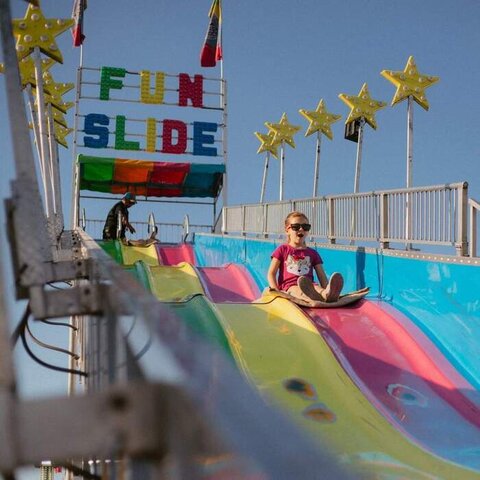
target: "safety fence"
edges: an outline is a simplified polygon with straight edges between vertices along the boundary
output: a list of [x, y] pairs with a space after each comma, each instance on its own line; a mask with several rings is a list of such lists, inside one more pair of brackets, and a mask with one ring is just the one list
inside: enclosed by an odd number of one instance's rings
[[477, 215], [480, 210], [480, 203], [472, 199], [468, 199], [469, 213], [469, 257], [477, 257], [477, 242], [478, 228]]
[[[186, 223], [156, 223], [158, 230], [156, 238], [163, 243], [176, 243], [180, 242], [189, 235], [196, 233], [210, 233], [212, 230], [212, 226], [204, 224], [189, 224], [187, 230], [185, 224]], [[91, 219], [87, 219], [85, 222], [85, 230], [92, 238], [101, 239], [105, 220]], [[131, 223], [137, 232], [135, 234], [137, 238], [146, 238], [150, 235], [151, 231], [150, 229], [151, 225], [149, 222], [141, 221], [132, 221]]]
[[[420, 244], [455, 247], [457, 255], [468, 256], [468, 209], [470, 204], [470, 240], [472, 246], [476, 246], [476, 213], [479, 209], [479, 203], [468, 199], [468, 184], [464, 182], [450, 184], [402, 189], [385, 190], [354, 194], [325, 196], [316, 198], [291, 200], [279, 202], [228, 207], [223, 207], [221, 232], [267, 237], [284, 233], [284, 220], [290, 211], [301, 211], [308, 217], [312, 227], [309, 235], [316, 241], [324, 240], [332, 244], [343, 241], [351, 244], [361, 242], [374, 242], [383, 248], [392, 248], [392, 244], [403, 244], [410, 248], [415, 244]], [[474, 247], [470, 251], [471, 256], [476, 254]]]

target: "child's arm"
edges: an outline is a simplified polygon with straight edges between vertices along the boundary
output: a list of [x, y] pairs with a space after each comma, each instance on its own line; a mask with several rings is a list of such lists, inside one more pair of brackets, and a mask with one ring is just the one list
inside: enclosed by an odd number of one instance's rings
[[323, 268], [322, 264], [316, 264], [314, 268], [316, 273], [319, 280], [319, 282], [322, 288], [326, 288], [328, 284], [328, 279], [326, 274]]
[[278, 289], [277, 278], [277, 273], [280, 266], [280, 262], [281, 261], [276, 258], [272, 258], [268, 271], [267, 278], [269, 287], [274, 289]]

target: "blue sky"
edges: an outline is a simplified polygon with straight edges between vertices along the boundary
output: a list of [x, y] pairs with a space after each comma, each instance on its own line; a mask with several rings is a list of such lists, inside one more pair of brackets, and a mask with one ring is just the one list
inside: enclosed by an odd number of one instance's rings
[[[418, 186], [468, 181], [470, 196], [480, 200], [480, 136], [478, 132], [480, 69], [480, 3], [476, 0], [405, 0], [401, 2], [387, 2], [383, 0], [261, 0], [223, 0], [224, 75], [228, 82], [228, 160], [230, 204], [255, 203], [259, 200], [264, 157], [256, 154], [259, 143], [253, 131], [267, 132], [263, 122], [278, 122], [285, 111], [291, 124], [302, 126], [302, 131], [295, 136], [296, 148], [286, 149], [285, 198], [303, 198], [311, 196], [315, 148], [315, 136], [303, 137], [308, 123], [298, 112], [300, 108], [313, 110], [322, 97], [329, 111], [343, 116], [333, 127], [334, 141], [323, 138], [319, 186], [319, 194], [351, 193], [353, 189], [356, 145], [343, 139], [343, 125], [349, 109], [338, 97], [339, 92], [357, 96], [363, 83], [367, 82], [372, 98], [391, 103], [395, 87], [380, 75], [381, 69], [403, 70], [409, 56], [413, 54], [420, 72], [441, 77], [440, 81], [425, 92], [431, 107], [428, 112], [414, 104], [414, 140], [413, 185]], [[90, 67], [113, 66], [135, 70], [198, 73], [212, 77], [220, 77], [220, 68], [202, 69], [199, 63], [199, 53], [207, 29], [210, 0], [136, 0], [90, 0], [85, 16], [84, 65]], [[365, 191], [405, 187], [406, 179], [406, 102], [377, 112], [378, 130], [365, 130], [360, 190]], [[65, 378], [53, 373], [50, 382], [39, 382], [39, 370], [20, 354], [21, 390], [27, 396], [62, 391]], [[6, 120], [4, 79], [0, 76], [0, 149], [2, 153], [0, 185], [3, 199], [8, 195], [12, 164], [8, 126]], [[65, 62], [50, 69], [57, 82], [74, 82], [80, 51], [72, 47], [70, 32], [65, 32], [58, 40]], [[72, 1], [42, 0], [41, 5], [46, 17], [68, 18], [71, 13]], [[69, 212], [70, 179], [72, 155], [71, 148], [60, 150], [66, 214]], [[265, 199], [278, 200], [278, 162], [272, 159]], [[14, 18], [24, 17], [26, 2], [14, 0], [12, 6]], [[136, 206], [131, 215], [133, 219], [144, 220], [150, 207]], [[172, 209], [155, 206], [157, 220], [170, 219]], [[99, 219], [106, 214], [111, 202], [99, 202], [94, 208]], [[20, 316], [20, 308], [12, 305], [12, 320]], [[129, 152], [117, 152], [119, 157], [132, 158]], [[75, 94], [71, 91], [64, 99], [73, 101]], [[56, 333], [53, 337], [63, 342], [63, 335]], [[160, 118], [163, 114], [160, 108], [153, 115]], [[92, 104], [91, 112], [103, 108]], [[73, 115], [70, 109], [69, 124], [73, 125]]]

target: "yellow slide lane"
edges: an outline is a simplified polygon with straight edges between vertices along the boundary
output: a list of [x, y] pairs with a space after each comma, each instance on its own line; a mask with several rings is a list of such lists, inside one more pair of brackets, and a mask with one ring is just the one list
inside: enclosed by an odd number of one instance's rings
[[159, 261], [155, 245], [151, 245], [147, 247], [138, 247], [126, 246], [120, 242], [122, 251], [124, 265], [132, 265], [136, 262], [140, 260], [149, 265], [155, 266], [159, 265]]
[[[341, 460], [358, 472], [365, 471], [367, 478], [423, 480], [448, 479], [464, 480], [480, 479], [480, 474], [437, 457], [411, 442], [397, 430], [372, 406], [343, 369], [328, 346], [314, 326], [297, 306], [282, 298], [277, 298], [269, 302], [246, 304], [223, 303], [213, 304], [219, 320], [228, 339], [231, 352], [238, 367], [266, 400], [279, 406], [291, 416], [295, 422], [331, 448]], [[152, 292], [159, 300], [167, 302], [178, 302], [193, 294], [205, 294], [195, 269], [188, 262], [174, 266], [150, 266], [147, 271]]]
[[277, 404], [292, 415], [295, 421], [340, 454], [341, 459], [355, 468], [385, 475], [373, 478], [444, 479], [469, 479], [480, 478], [480, 473], [461, 467], [437, 457], [412, 443], [388, 423], [386, 419], [371, 405], [340, 365], [330, 349], [316, 329], [298, 307], [285, 299], [278, 298], [268, 303], [238, 304], [216, 304], [230, 342], [230, 347], [239, 366], [260, 392], [273, 403]]
[[179, 301], [187, 296], [195, 294], [205, 294], [202, 286], [195, 269], [188, 263], [181, 263], [176, 266], [150, 266], [147, 273], [153, 294], [161, 301]]

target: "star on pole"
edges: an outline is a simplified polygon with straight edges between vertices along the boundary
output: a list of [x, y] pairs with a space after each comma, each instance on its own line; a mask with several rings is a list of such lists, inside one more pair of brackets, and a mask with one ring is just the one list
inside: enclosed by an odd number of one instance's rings
[[66, 128], [67, 127], [67, 123], [63, 113], [59, 110], [53, 107], [52, 112], [53, 121], [65, 127]]
[[46, 19], [39, 7], [29, 4], [24, 19], [12, 19], [13, 28], [13, 32], [16, 37], [16, 43], [17, 55], [21, 59], [27, 56], [37, 47], [46, 55], [59, 63], [63, 63], [63, 58], [55, 40], [55, 37], [72, 27], [74, 23], [74, 19]]
[[338, 121], [342, 116], [327, 112], [323, 99], [321, 99], [315, 111], [300, 109], [299, 113], [309, 121], [310, 123], [304, 137], [306, 137], [318, 131], [319, 131], [329, 138], [331, 141], [333, 138], [333, 134], [331, 128], [331, 124]]
[[61, 98], [66, 93], [70, 91], [75, 87], [74, 83], [58, 83], [54, 81], [53, 77], [50, 72], [45, 72], [43, 75], [43, 81], [44, 91], [54, 98]]
[[385, 107], [387, 104], [384, 102], [372, 99], [368, 90], [367, 83], [364, 83], [358, 95], [359, 96], [353, 96], [344, 94], [342, 93], [338, 95], [340, 99], [351, 108], [351, 110], [345, 122], [347, 124], [355, 120], [359, 120], [362, 118], [375, 130], [377, 126], [375, 118], [375, 112]]
[[68, 145], [66, 140], [65, 139], [66, 136], [70, 134], [73, 130], [73, 128], [67, 128], [55, 122], [54, 127], [54, 136], [56, 141], [61, 145], [68, 149]]
[[271, 131], [267, 134], [263, 134], [259, 132], [254, 132], [255, 135], [261, 143], [257, 151], [257, 155], [264, 152], [268, 152], [272, 154], [276, 158], [278, 158], [278, 148], [279, 144], [274, 142], [274, 133], [275, 132]]
[[279, 144], [284, 141], [284, 142], [288, 143], [291, 147], [295, 148], [295, 143], [293, 139], [293, 135], [298, 132], [301, 128], [300, 126], [296, 126], [289, 123], [286, 113], [283, 113], [280, 122], [276, 124], [274, 123], [264, 122], [268, 129], [274, 133], [273, 142]]
[[[74, 106], [74, 102], [65, 102], [62, 97], [62, 95], [58, 91], [52, 90], [51, 94], [44, 93], [44, 98], [45, 104], [51, 104], [55, 108], [62, 112], [64, 115], [70, 109]], [[68, 84], [62, 84], [64, 85], [68, 85]], [[37, 89], [35, 87], [34, 91]], [[63, 85], [61, 84], [57, 84], [58, 85]], [[37, 104], [35, 101], [35, 105]]]
[[439, 77], [422, 74], [419, 73], [413, 56], [410, 56], [403, 71], [397, 71], [385, 70], [381, 71], [381, 75], [395, 85], [397, 89], [391, 103], [392, 106], [409, 97], [412, 96], [415, 101], [426, 110], [428, 111], [429, 105], [425, 95], [425, 89], [438, 82]]
[[[32, 57], [26, 57], [18, 61], [21, 79], [21, 84], [23, 88], [29, 84], [36, 86], [35, 69], [35, 63]], [[56, 63], [54, 59], [48, 58], [41, 58], [41, 64], [42, 72], [46, 72], [52, 65]], [[4, 73], [4, 64], [0, 64], [0, 73]]]

